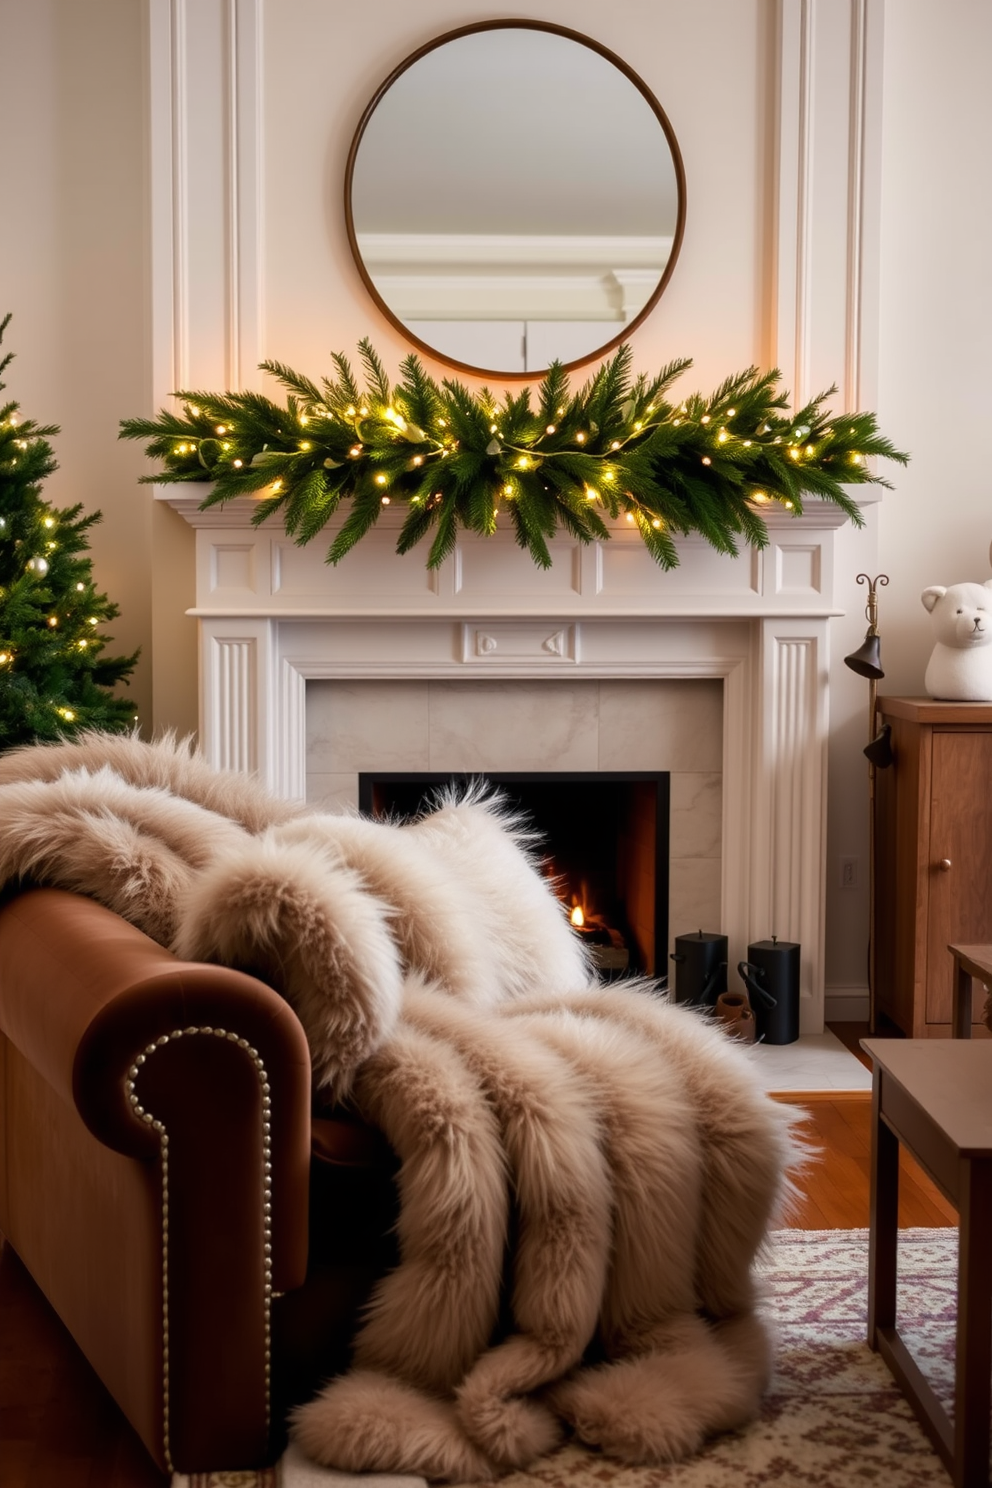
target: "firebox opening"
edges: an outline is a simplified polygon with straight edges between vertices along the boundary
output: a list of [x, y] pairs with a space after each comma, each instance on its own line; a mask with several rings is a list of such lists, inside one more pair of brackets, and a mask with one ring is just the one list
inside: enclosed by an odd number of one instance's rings
[[540, 837], [539, 854], [577, 929], [592, 947], [604, 974], [646, 974], [662, 979], [666, 977], [668, 936], [670, 779], [668, 772], [587, 772], [487, 773], [363, 773], [359, 775], [359, 809], [364, 815], [408, 819], [428, 810], [438, 789], [482, 780], [503, 792], [512, 808], [522, 811]]

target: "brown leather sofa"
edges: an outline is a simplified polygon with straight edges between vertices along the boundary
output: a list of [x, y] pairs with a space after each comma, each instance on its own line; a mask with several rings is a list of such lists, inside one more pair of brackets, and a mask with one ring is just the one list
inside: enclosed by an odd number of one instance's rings
[[312, 1112], [309, 1054], [302, 1028], [288, 1004], [266, 984], [236, 970], [181, 961], [95, 901], [44, 887], [17, 894], [0, 905], [0, 1231], [14, 1248], [162, 1469], [189, 1472], [261, 1466], [282, 1449], [286, 1410], [346, 1364], [357, 1315], [376, 1278], [393, 1262], [391, 1231], [395, 1215], [395, 1160], [379, 1134], [341, 1112]]

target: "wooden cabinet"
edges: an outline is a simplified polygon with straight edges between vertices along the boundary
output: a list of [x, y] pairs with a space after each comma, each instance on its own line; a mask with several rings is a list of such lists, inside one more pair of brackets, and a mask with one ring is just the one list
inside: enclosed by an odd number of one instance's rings
[[[894, 764], [875, 776], [875, 966], [876, 1008], [911, 1037], [951, 1036], [952, 964], [948, 943], [983, 944], [992, 942], [992, 704], [938, 702], [931, 699], [886, 697], [877, 699], [881, 721], [891, 725]], [[982, 1000], [976, 996], [973, 1018], [976, 1025], [981, 1015]]]

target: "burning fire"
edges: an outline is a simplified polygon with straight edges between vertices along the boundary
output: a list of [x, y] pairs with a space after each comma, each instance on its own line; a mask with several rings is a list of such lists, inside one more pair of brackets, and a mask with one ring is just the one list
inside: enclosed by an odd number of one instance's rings
[[570, 916], [570, 920], [573, 927], [582, 927], [585, 923], [585, 916], [580, 905], [575, 905], [572, 910]]

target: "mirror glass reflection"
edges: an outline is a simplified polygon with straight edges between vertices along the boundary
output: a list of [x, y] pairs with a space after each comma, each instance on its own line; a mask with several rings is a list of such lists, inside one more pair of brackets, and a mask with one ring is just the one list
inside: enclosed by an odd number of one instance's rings
[[624, 66], [591, 44], [558, 30], [516, 22], [452, 34], [418, 53], [391, 76], [367, 109], [352, 146], [345, 192], [349, 237], [364, 280], [383, 310], [421, 348], [467, 370], [507, 376], [544, 371], [555, 358], [573, 364], [611, 349], [647, 313], [664, 287], [678, 253], [684, 216], [684, 182], [677, 144], [660, 104]]

